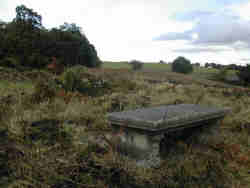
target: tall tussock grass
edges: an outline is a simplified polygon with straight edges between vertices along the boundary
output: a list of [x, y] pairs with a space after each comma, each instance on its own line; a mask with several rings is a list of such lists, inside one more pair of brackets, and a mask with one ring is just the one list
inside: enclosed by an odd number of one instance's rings
[[[0, 95], [0, 187], [47, 188], [78, 187], [137, 188], [205, 188], [209, 187], [228, 188], [247, 188], [250, 184], [249, 174], [250, 168], [250, 141], [249, 136], [250, 112], [250, 97], [246, 95], [225, 94], [225, 88], [210, 86], [205, 86], [201, 83], [195, 83], [189, 84], [178, 80], [178, 84], [173, 84], [165, 81], [150, 83], [146, 80], [158, 79], [158, 73], [153, 74], [133, 73], [124, 71], [118, 72], [101, 70], [89, 71], [87, 75], [84, 71], [76, 79], [83, 81], [85, 90], [69, 90], [65, 85], [62, 75], [57, 76], [51, 75], [46, 80], [38, 79], [31, 92], [10, 89], [8, 95], [4, 94]], [[200, 144], [195, 142], [187, 142], [179, 139], [175, 140], [175, 150], [164, 158], [159, 168], [146, 169], [135, 165], [135, 161], [121, 156], [108, 142], [103, 135], [111, 133], [106, 117], [107, 112], [121, 111], [160, 105], [177, 104], [181, 103], [192, 103], [222, 107], [229, 107], [233, 110], [220, 124], [220, 137], [206, 144]], [[86, 92], [86, 88], [94, 90], [98, 90], [98, 96], [90, 92]]]

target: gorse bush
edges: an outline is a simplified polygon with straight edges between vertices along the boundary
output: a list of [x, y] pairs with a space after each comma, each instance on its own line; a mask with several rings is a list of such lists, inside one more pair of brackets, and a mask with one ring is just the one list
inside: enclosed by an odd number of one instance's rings
[[88, 73], [88, 69], [82, 66], [76, 66], [66, 70], [63, 74], [60, 79], [62, 80], [63, 88], [67, 91], [73, 92], [77, 91], [83, 94], [86, 94], [90, 96], [98, 96], [103, 95], [111, 89], [111, 84], [107, 81], [99, 77], [92, 74]]
[[72, 142], [72, 135], [64, 129], [61, 122], [55, 119], [44, 119], [30, 124], [27, 122], [22, 124], [23, 131], [25, 135], [25, 140], [31, 141], [34, 142], [39, 142], [45, 145], [52, 145], [60, 143], [61, 145], [63, 142], [64, 147], [71, 144]]
[[9, 175], [8, 165], [6, 161], [8, 161], [8, 155], [7, 146], [9, 143], [8, 132], [7, 128], [2, 125], [0, 128], [0, 149], [1, 147], [0, 152], [0, 187], [1, 185], [1, 179], [5, 177], [8, 177]]
[[221, 69], [220, 70], [218, 74], [217, 72], [216, 79], [217, 79], [221, 81], [225, 81], [226, 79], [227, 74], [228, 76], [228, 69], [224, 68], [223, 68]]
[[[31, 102], [36, 103], [36, 104], [41, 102], [48, 101], [52, 101], [56, 95], [57, 85], [52, 81], [54, 80], [50, 80], [46, 81], [41, 79], [39, 80], [38, 80], [35, 86], [35, 88], [34, 92], [31, 97]], [[29, 100], [28, 98], [27, 100]]]
[[132, 68], [132, 70], [137, 71], [142, 69], [143, 67], [143, 63], [137, 60], [134, 60], [130, 61], [130, 64]]
[[67, 91], [76, 91], [83, 90], [87, 87], [87, 83], [84, 83], [81, 78], [82, 78], [81, 74], [86, 74], [87, 70], [83, 67], [81, 66], [77, 66], [75, 67], [69, 68], [65, 71], [61, 77], [61, 78], [63, 85], [64, 89]]
[[115, 92], [127, 92], [136, 90], [138, 87], [138, 85], [136, 84], [137, 83], [131, 80], [124, 79], [116, 80], [118, 79], [114, 80], [113, 79], [112, 86], [112, 90]]
[[245, 65], [247, 66], [243, 68], [239, 71], [237, 75], [238, 75], [240, 79], [243, 83], [245, 85], [249, 85], [250, 83], [250, 65]]
[[14, 68], [18, 68], [20, 65], [20, 60], [19, 62], [18, 58], [14, 57], [6, 57], [1, 60], [0, 61], [0, 66], [4, 66]]
[[179, 57], [173, 61], [172, 66], [172, 71], [175, 72], [187, 74], [192, 72], [193, 71], [193, 67], [190, 61], [184, 57]]

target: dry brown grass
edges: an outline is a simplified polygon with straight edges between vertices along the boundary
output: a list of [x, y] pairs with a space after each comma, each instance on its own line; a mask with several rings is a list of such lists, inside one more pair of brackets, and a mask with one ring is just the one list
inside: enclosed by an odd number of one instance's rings
[[[48, 87], [43, 87], [41, 92], [37, 92], [36, 86], [30, 91], [27, 87], [22, 90], [13, 88], [2, 91], [0, 98], [0, 117], [1, 121], [0, 130], [0, 185], [12, 187], [177, 187], [231, 187], [249, 187], [250, 183], [249, 175], [250, 119], [250, 96], [246, 94], [235, 93], [235, 88], [228, 88], [225, 93], [225, 85], [221, 85], [214, 82], [204, 80], [199, 81], [176, 75], [142, 72], [134, 73], [123, 70], [96, 70], [89, 71], [99, 77], [113, 84], [111, 93], [104, 93], [100, 96], [92, 97], [76, 92], [66, 92], [61, 89], [56, 89], [54, 94], [47, 97], [39, 97], [43, 94], [50, 93]], [[164, 161], [159, 169], [145, 169], [136, 167], [132, 161], [121, 157], [115, 150], [111, 150], [101, 135], [109, 133], [110, 129], [106, 117], [108, 112], [134, 109], [149, 106], [179, 103], [193, 103], [223, 107], [230, 107], [233, 111], [225, 119], [221, 126], [221, 132], [222, 142], [211, 141], [210, 145], [202, 146], [189, 144], [179, 141], [177, 145], [182, 157], [170, 156]], [[39, 122], [51, 122], [38, 126]], [[32, 98], [39, 98], [35, 104]], [[49, 78], [55, 77], [49, 73]], [[166, 82], [171, 79], [173, 83]]]

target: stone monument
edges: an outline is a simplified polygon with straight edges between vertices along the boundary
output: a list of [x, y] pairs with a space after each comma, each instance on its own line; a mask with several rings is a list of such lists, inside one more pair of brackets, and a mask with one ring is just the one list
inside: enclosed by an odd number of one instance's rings
[[178, 105], [172, 105], [138, 109], [129, 111], [117, 112], [108, 114], [108, 120], [113, 129], [112, 136], [114, 138], [118, 138], [119, 142], [115, 143], [118, 149], [121, 153], [138, 161], [138, 164], [143, 164], [143, 166], [155, 166], [159, 164], [161, 159], [160, 154], [160, 144], [162, 139], [166, 139], [166, 135], [175, 132], [185, 131], [197, 127], [199, 127], [205, 130], [205, 132], [209, 132], [215, 136], [219, 136], [218, 131], [219, 126], [216, 122], [224, 118], [229, 109], [221, 109], [213, 107], [191, 104], [180, 104]]

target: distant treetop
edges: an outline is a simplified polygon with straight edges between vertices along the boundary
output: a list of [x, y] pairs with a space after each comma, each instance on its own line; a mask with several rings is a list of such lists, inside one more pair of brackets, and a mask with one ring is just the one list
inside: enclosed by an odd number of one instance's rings
[[42, 16], [38, 13], [24, 5], [16, 6], [16, 16], [11, 22], [7, 23], [0, 21], [0, 66], [22, 67], [39, 68], [44, 68], [51, 63], [50, 58], [55, 57], [58, 63], [66, 66], [83, 65], [89, 67], [97, 67], [101, 65], [101, 62], [97, 54], [95, 47], [89, 41], [82, 31], [82, 28], [73, 23], [68, 23], [66, 22], [58, 28], [54, 28], [49, 30], [43, 27], [42, 22]]
[[172, 68], [173, 72], [184, 73], [184, 74], [191, 73], [193, 70], [193, 66], [191, 64], [190, 60], [189, 60], [184, 57], [179, 57], [175, 59], [172, 64]]

